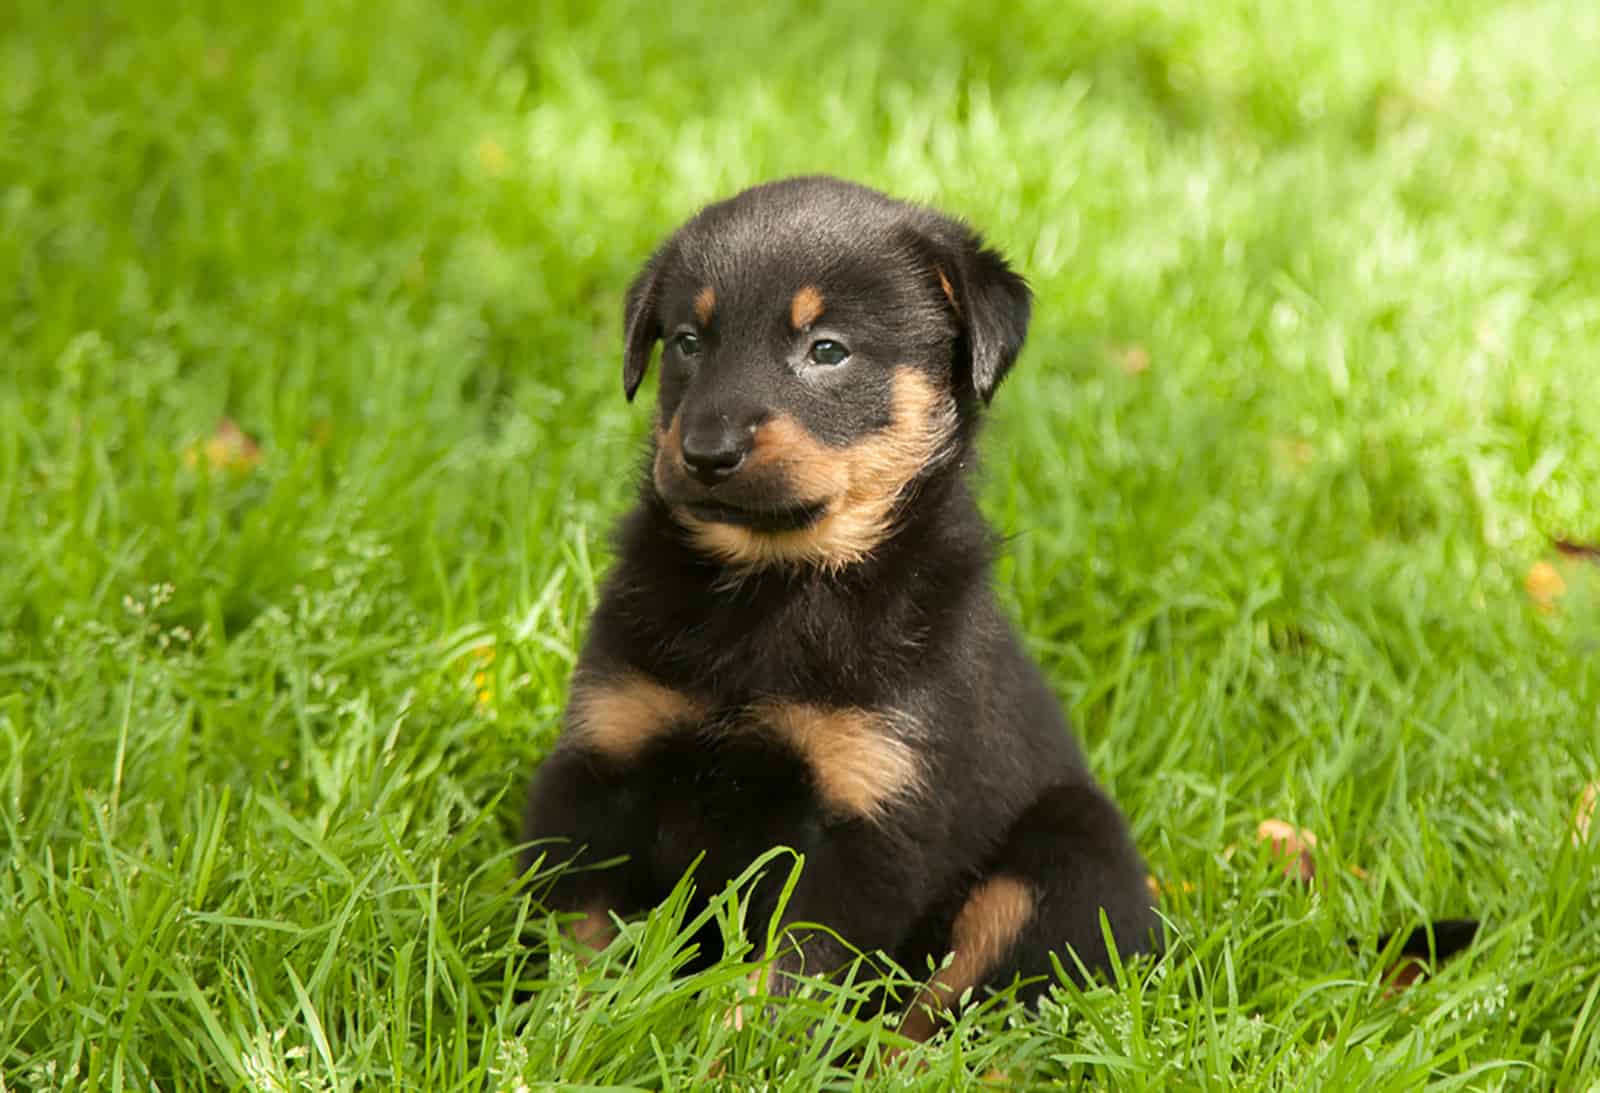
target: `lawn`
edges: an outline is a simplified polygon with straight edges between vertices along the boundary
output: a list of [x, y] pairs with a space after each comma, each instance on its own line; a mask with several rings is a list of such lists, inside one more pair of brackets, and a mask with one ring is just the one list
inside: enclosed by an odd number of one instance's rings
[[[1600, 568], [1553, 545], [1600, 542], [1600, 8], [1592, 0], [1044, 3], [749, 6], [548, 3], [195, 5], [18, 0], [0, 14], [0, 1090], [308, 1089], [735, 1088], [1600, 1088], [1600, 838], [1575, 835], [1577, 803], [1600, 772]], [[653, 242], [701, 203], [755, 181], [805, 170], [840, 174], [965, 215], [1012, 256], [1039, 294], [1033, 334], [984, 435], [983, 506], [1009, 540], [995, 581], [1133, 825], [1162, 891], [1170, 954], [1029, 1015], [999, 998], [929, 1045], [879, 1065], [893, 1028], [848, 1019], [849, 991], [827, 989], [737, 1031], [724, 1022], [743, 975], [734, 962], [681, 979], [682, 900], [637, 923], [601, 960], [582, 965], [516, 892], [517, 817], [528, 776], [548, 749], [649, 414], [620, 397], [620, 296]], [[1460, 914], [1485, 921], [1476, 945], [1407, 990], [1387, 993], [1380, 933]], [[1255, 834], [1271, 818], [1315, 833], [1313, 884], [1286, 875]]]

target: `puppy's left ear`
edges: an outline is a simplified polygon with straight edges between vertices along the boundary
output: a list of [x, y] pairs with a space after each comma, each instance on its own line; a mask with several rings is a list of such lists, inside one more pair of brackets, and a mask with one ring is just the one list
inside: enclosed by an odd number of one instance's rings
[[658, 309], [661, 272], [667, 263], [668, 247], [663, 247], [654, 254], [633, 280], [626, 294], [624, 310], [624, 357], [623, 380], [625, 396], [631, 403], [646, 374], [655, 344], [662, 336], [662, 326]]
[[956, 237], [938, 248], [935, 265], [940, 285], [954, 312], [960, 333], [957, 349], [958, 383], [964, 376], [972, 391], [987, 403], [1016, 360], [1025, 340], [1031, 314], [1032, 293], [1024, 279], [1011, 269], [1002, 254], [986, 245], [977, 232], [958, 224]]

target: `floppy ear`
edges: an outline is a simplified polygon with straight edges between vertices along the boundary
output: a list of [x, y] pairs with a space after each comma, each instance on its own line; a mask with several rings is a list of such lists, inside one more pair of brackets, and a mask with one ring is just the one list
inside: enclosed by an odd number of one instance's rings
[[1024, 343], [1031, 313], [1032, 294], [1024, 279], [1012, 270], [1001, 253], [986, 246], [979, 235], [962, 225], [956, 240], [942, 247], [935, 261], [941, 287], [956, 315], [960, 334], [957, 347], [958, 383], [963, 369], [971, 390], [987, 403], [1015, 361]]
[[655, 343], [663, 334], [658, 310], [660, 273], [666, 262], [667, 247], [656, 252], [636, 276], [627, 291], [624, 312], [624, 354], [623, 385], [627, 401], [632, 401], [647, 371]]

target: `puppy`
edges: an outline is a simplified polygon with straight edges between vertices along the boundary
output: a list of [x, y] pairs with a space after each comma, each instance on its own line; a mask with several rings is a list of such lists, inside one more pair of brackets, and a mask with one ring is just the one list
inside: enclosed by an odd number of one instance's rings
[[[617, 564], [606, 580], [573, 681], [562, 737], [538, 772], [526, 813], [527, 865], [544, 852], [584, 865], [624, 858], [620, 866], [561, 870], [545, 898], [549, 909], [580, 914], [572, 933], [591, 947], [610, 941], [612, 913], [627, 916], [659, 902], [699, 855], [698, 890], [716, 891], [774, 845], [798, 849], [806, 861], [783, 921], [824, 924], [828, 931], [798, 932], [773, 965], [772, 994], [792, 990], [794, 973], [828, 974], [859, 951], [883, 951], [914, 973], [949, 959], [900, 1026], [911, 1037], [928, 1037], [941, 1010], [966, 992], [1025, 982], [1020, 996], [1035, 999], [1050, 983], [1053, 951], [1067, 968], [1107, 969], [1101, 912], [1123, 957], [1152, 949], [1154, 918], [1143, 865], [1120, 813], [1093, 779], [1050, 690], [997, 606], [989, 581], [995, 538], [975, 506], [968, 477], [980, 413], [1019, 356], [1032, 305], [1026, 283], [966, 225], [851, 183], [814, 176], [762, 185], [704, 209], [661, 245], [629, 288], [625, 310], [624, 392], [632, 400], [661, 342], [659, 394], [648, 468], [637, 504], [620, 525]], [[754, 939], [766, 936], [781, 878], [756, 887], [746, 921]], [[703, 938], [707, 960], [720, 942]]]

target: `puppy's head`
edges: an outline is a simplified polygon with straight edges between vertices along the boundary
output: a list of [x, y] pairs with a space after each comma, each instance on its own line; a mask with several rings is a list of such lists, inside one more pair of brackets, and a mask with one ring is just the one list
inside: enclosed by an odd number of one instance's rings
[[958, 457], [970, 423], [1015, 361], [1026, 333], [1031, 297], [1025, 284], [972, 230], [946, 217], [834, 178], [801, 178], [759, 186], [703, 210], [663, 244], [629, 288], [625, 314], [624, 389], [630, 400], [643, 380], [657, 341], [662, 344], [653, 486], [701, 551], [741, 570], [786, 564], [838, 569], [864, 559], [893, 531], [897, 515], [917, 483]]

